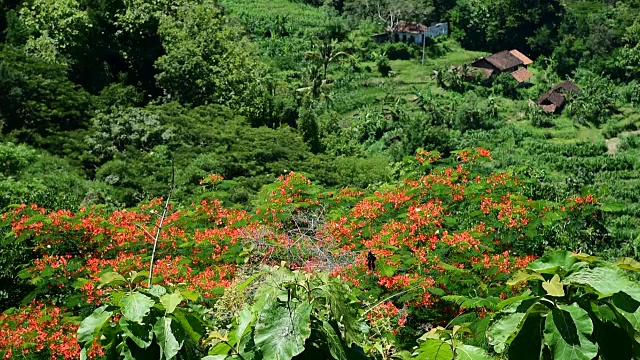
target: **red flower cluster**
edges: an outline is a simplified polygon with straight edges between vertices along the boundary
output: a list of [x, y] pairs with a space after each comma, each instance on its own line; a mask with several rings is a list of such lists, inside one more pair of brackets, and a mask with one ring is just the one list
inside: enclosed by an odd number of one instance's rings
[[[66, 359], [64, 360], [79, 359], [81, 348], [75, 338], [78, 325], [65, 320], [66, 314], [60, 307], [48, 306], [40, 302], [33, 302], [28, 306], [15, 311], [9, 315], [5, 314], [0, 314], [0, 356], [5, 359], [26, 355], [30, 353], [40, 353], [48, 350], [51, 360]], [[101, 347], [95, 343], [88, 355], [89, 359], [97, 358], [104, 355]]]

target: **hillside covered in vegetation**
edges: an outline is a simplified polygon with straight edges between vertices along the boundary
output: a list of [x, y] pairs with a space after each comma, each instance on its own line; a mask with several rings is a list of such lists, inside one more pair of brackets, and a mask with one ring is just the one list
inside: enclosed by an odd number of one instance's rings
[[0, 345], [0, 357], [8, 359], [405, 359], [640, 359], [640, 253], [640, 1], [539, 0], [0, 0]]

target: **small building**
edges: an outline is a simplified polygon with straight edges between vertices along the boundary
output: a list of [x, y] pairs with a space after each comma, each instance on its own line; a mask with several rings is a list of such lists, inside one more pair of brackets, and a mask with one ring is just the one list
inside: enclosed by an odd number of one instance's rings
[[526, 67], [533, 62], [532, 60], [517, 50], [505, 50], [477, 60], [471, 64], [472, 67], [478, 69], [484, 74], [487, 79], [505, 72], [510, 73], [519, 83], [523, 83], [533, 76], [527, 69]]
[[448, 23], [435, 23], [430, 26], [429, 26], [427, 31], [425, 34], [426, 37], [433, 38], [440, 36], [448, 36], [449, 32], [449, 27]]
[[540, 97], [536, 103], [536, 105], [546, 112], [553, 113], [560, 113], [566, 104], [567, 95], [572, 93], [575, 94], [579, 93], [581, 90], [576, 84], [571, 81], [565, 81], [555, 86]]
[[434, 38], [443, 35], [448, 35], [449, 30], [448, 23], [435, 23], [430, 26], [427, 26], [420, 23], [412, 22], [399, 21], [392, 27], [388, 26], [386, 29], [387, 33], [373, 35], [372, 39], [377, 42], [382, 42], [389, 41], [415, 43], [421, 46], [426, 38]]

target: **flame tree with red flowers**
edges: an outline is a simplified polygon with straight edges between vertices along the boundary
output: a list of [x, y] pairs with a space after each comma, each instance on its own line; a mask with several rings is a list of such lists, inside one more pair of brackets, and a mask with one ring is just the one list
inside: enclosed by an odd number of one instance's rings
[[[291, 172], [263, 189], [250, 210], [228, 208], [215, 198], [216, 188], [225, 179], [213, 174], [202, 181], [203, 196], [191, 204], [170, 204], [158, 240], [152, 289], [146, 286], [154, 238], [163, 208], [163, 199], [157, 199], [133, 209], [112, 210], [101, 207], [82, 208], [77, 212], [44, 209], [35, 204], [10, 207], [0, 216], [3, 247], [15, 250], [16, 278], [11, 287], [24, 299], [0, 316], [0, 355], [6, 358], [36, 355], [59, 359], [83, 357], [100, 358], [115, 345], [101, 341], [99, 325], [95, 333], [83, 334], [84, 351], [74, 334], [83, 318], [98, 319], [125, 332], [129, 330], [120, 318], [144, 318], [165, 309], [155, 317], [181, 326], [187, 333], [189, 321], [183, 323], [175, 313], [186, 314], [198, 307], [205, 318], [223, 304], [232, 319], [251, 300], [257, 284], [266, 282], [262, 266], [284, 265], [289, 271], [306, 276], [326, 275], [348, 288], [362, 320], [368, 322], [367, 340], [359, 344], [365, 353], [384, 359], [400, 349], [410, 349], [425, 330], [446, 325], [462, 313], [460, 306], [442, 298], [453, 295], [474, 298], [504, 298], [517, 294], [522, 286], [513, 288], [505, 286], [510, 277], [551, 248], [572, 246], [571, 239], [579, 239], [586, 252], [597, 248], [598, 201], [591, 195], [573, 197], [563, 202], [527, 198], [530, 180], [491, 171], [492, 156], [487, 149], [462, 150], [443, 160], [439, 153], [420, 150], [414, 158], [405, 160], [399, 170], [399, 180], [373, 189], [325, 189], [315, 185], [302, 174]], [[129, 300], [133, 293], [146, 297], [147, 310], [132, 316]], [[136, 347], [164, 339], [154, 325], [149, 339], [134, 341]], [[206, 330], [194, 338], [193, 346], [207, 354]], [[492, 308], [478, 305], [472, 313], [482, 319]], [[204, 326], [221, 341], [225, 339], [213, 323]], [[259, 325], [250, 325], [251, 330], [260, 333]], [[321, 317], [312, 310], [308, 318]], [[96, 316], [95, 308], [105, 310]]]

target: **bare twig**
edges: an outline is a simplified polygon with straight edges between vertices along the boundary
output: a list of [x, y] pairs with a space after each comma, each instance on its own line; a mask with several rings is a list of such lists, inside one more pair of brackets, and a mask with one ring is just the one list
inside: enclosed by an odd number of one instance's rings
[[148, 283], [148, 287], [151, 288], [154, 269], [154, 262], [157, 246], [158, 241], [164, 222], [166, 218], [170, 202], [171, 197], [175, 186], [175, 168], [172, 163], [172, 170], [171, 187], [164, 207], [162, 217], [161, 215], [160, 221], [154, 240], [154, 244], [152, 253], [150, 266]]
[[136, 223], [135, 226], [139, 228], [151, 239], [155, 239], [155, 237], [146, 229], [141, 225]]
[[305, 268], [313, 268], [320, 271], [332, 271], [354, 263], [356, 258], [360, 255], [362, 251], [345, 251], [328, 230], [324, 221], [324, 208], [315, 210], [290, 212], [288, 228], [284, 234], [276, 229], [272, 229], [266, 226], [248, 231], [244, 235], [245, 240], [263, 256], [261, 262], [269, 262], [278, 263], [283, 261]]

